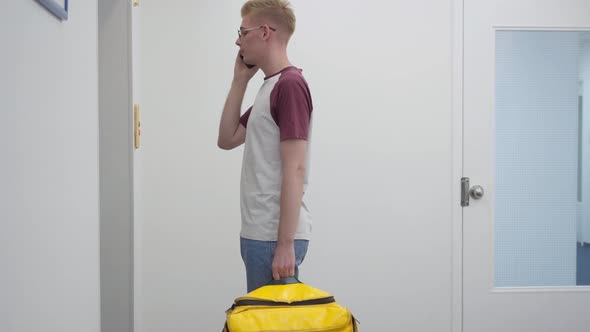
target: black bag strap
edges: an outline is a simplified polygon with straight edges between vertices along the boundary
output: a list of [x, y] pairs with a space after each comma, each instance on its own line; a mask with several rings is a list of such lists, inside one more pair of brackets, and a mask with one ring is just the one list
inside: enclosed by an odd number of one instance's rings
[[266, 284], [267, 285], [284, 285], [291, 284], [302, 283], [300, 280], [295, 277], [291, 277], [287, 278], [284, 278], [279, 280], [275, 280], [273, 279]]

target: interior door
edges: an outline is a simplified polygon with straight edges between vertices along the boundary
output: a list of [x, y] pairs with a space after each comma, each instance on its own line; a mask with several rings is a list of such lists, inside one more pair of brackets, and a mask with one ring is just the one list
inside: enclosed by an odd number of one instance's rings
[[588, 220], [590, 189], [587, 171], [590, 167], [588, 114], [590, 108], [582, 102], [589, 92], [590, 78], [588, 43], [590, 32], [590, 0], [463, 0], [463, 6], [463, 127], [463, 176], [471, 181], [465, 191], [470, 201], [463, 209], [463, 330], [467, 332], [478, 331], [548, 331], [584, 331], [590, 328], [590, 289], [579, 279], [580, 266], [579, 221]]

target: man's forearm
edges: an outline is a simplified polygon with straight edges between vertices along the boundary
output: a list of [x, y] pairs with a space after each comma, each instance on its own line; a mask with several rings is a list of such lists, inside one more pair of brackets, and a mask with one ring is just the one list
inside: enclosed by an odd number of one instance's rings
[[283, 175], [281, 191], [280, 206], [280, 217], [278, 233], [278, 244], [293, 244], [298, 224], [303, 193], [304, 169], [300, 168], [298, 169], [294, 169]]
[[242, 82], [233, 80], [230, 91], [226, 100], [220, 122], [218, 142], [221, 146], [226, 142], [230, 141], [239, 126], [240, 114], [242, 102], [245, 92], [247, 86], [247, 82]]

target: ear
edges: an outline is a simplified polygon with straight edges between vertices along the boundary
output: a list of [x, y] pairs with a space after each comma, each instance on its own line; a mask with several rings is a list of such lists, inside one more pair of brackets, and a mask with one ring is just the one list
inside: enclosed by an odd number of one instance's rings
[[262, 35], [263, 40], [268, 40], [270, 37], [271, 30], [267, 24], [264, 24], [263, 27], [263, 37]]

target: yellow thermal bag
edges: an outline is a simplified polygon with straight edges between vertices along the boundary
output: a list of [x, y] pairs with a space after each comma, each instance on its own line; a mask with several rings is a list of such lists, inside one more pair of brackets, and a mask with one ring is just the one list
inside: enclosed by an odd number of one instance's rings
[[226, 321], [223, 332], [323, 332], [357, 332], [357, 322], [348, 309], [338, 304], [332, 295], [324, 291], [311, 287], [293, 278], [289, 278], [278, 281], [274, 281], [234, 300], [234, 304], [226, 312]]

